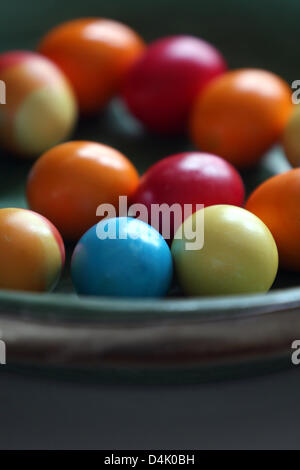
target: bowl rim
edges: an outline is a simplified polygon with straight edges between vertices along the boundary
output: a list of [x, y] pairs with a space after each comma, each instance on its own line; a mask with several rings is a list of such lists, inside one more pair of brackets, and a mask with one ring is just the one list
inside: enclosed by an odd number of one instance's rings
[[144, 298], [134, 299], [126, 298], [96, 297], [78, 296], [72, 293], [32, 293], [8, 290], [0, 290], [0, 315], [13, 313], [17, 315], [27, 314], [44, 317], [51, 313], [51, 318], [55, 317], [56, 321], [65, 318], [81, 320], [93, 318], [97, 320], [105, 319], [113, 320], [137, 318], [160, 318], [184, 318], [188, 317], [204, 318], [208, 315], [212, 321], [224, 316], [230, 318], [234, 315], [265, 314], [272, 312], [296, 308], [300, 305], [300, 286], [282, 289], [277, 289], [268, 293], [256, 294], [233, 295], [216, 297], [201, 297], [154, 299]]

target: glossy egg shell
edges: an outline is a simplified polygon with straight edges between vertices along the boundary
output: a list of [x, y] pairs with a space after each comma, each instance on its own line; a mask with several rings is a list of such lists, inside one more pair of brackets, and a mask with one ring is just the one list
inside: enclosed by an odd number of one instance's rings
[[[72, 258], [71, 270], [73, 283], [78, 294], [125, 297], [160, 297], [165, 295], [169, 289], [172, 278], [172, 259], [169, 247], [159, 233], [150, 226], [139, 220], [125, 217], [120, 217], [102, 221], [85, 233], [76, 246]], [[99, 238], [99, 234], [106, 235], [103, 239]]]
[[123, 93], [123, 98], [129, 109], [143, 124], [151, 130], [160, 133], [177, 133], [185, 131], [187, 124], [188, 114], [195, 98], [213, 78], [223, 73], [226, 69], [226, 65], [222, 56], [215, 47], [203, 40], [192, 36], [179, 35], [164, 38], [153, 42], [142, 56], [130, 70], [124, 84]]
[[[244, 202], [245, 191], [243, 182], [239, 174], [234, 167], [218, 156], [197, 152], [187, 152], [170, 156], [165, 158], [151, 166], [142, 177], [139, 185], [133, 199], [133, 203], [143, 204], [148, 208], [149, 222], [153, 223], [150, 217], [152, 204], [167, 204], [171, 206], [178, 203], [182, 208], [182, 217], [180, 223], [188, 216], [197, 210], [196, 204], [203, 204], [206, 206], [217, 204], [228, 204], [242, 206]], [[175, 219], [171, 217], [170, 238], [172, 239], [174, 232], [177, 228]], [[161, 231], [162, 225], [154, 227]], [[185, 207], [183, 206], [190, 203], [191, 208]]]
[[64, 245], [60, 234], [50, 221], [36, 213], [29, 210], [13, 208], [0, 209], [0, 288], [5, 289], [9, 289], [40, 292], [51, 290], [55, 285], [58, 280], [64, 265], [65, 257]]
[[294, 167], [300, 167], [300, 106], [298, 105], [294, 107], [293, 112], [290, 117], [284, 130], [283, 135], [282, 142], [286, 157], [290, 163]]
[[300, 207], [299, 203], [300, 199], [300, 169], [294, 169], [270, 178], [260, 185], [250, 196], [246, 204], [246, 208], [260, 218], [268, 227], [272, 233], [276, 241], [278, 248], [280, 266], [287, 269], [300, 270]]
[[86, 141], [72, 141], [55, 147], [44, 154], [34, 165], [29, 174], [27, 184], [27, 198], [30, 208], [40, 213], [52, 221], [66, 239], [77, 241], [84, 233], [101, 218], [95, 214], [100, 204], [112, 204], [118, 211], [119, 196], [126, 196], [130, 198], [137, 188], [139, 179], [137, 171], [131, 162], [117, 150], [102, 144]]
[[[235, 206], [225, 205], [215, 205], [196, 212], [190, 218], [185, 220], [182, 231], [183, 237], [176, 233], [172, 246], [172, 253], [179, 282], [186, 294], [194, 296], [201, 295], [211, 296], [237, 294], [256, 293], [268, 291], [274, 281], [278, 267], [278, 254], [275, 242], [270, 231], [260, 219], [244, 209]], [[200, 244], [191, 249], [187, 249], [186, 243], [190, 241], [191, 229], [199, 238], [203, 229], [204, 243], [202, 249]]]
[[247, 167], [256, 164], [267, 150], [279, 140], [292, 110], [292, 104], [291, 91], [287, 83], [278, 76], [268, 71], [257, 69], [242, 69], [228, 72], [215, 80], [197, 97], [191, 113], [190, 122], [190, 134], [193, 142], [199, 149], [219, 155], [238, 167]]
[[116, 21], [102, 18], [84, 18], [69, 21], [58, 26], [46, 34], [38, 46], [38, 51], [53, 60], [67, 76], [72, 84], [76, 94], [81, 112], [88, 114], [94, 113], [103, 108], [112, 97], [118, 92], [126, 74], [131, 66], [144, 50], [145, 44], [138, 34], [129, 27]]
[[77, 117], [77, 106], [73, 92], [69, 83], [61, 71], [52, 62], [38, 54], [25, 51], [12, 51], [0, 55], [0, 79], [5, 85], [5, 104], [0, 105], [0, 142], [7, 150], [25, 157], [33, 157], [38, 156], [44, 151], [69, 137], [75, 125]]

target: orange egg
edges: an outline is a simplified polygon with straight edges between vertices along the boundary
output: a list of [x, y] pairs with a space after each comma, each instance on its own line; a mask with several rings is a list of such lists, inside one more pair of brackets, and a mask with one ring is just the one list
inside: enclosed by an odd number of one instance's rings
[[40, 215], [29, 210], [17, 208], [2, 208], [0, 211], [0, 289], [6, 289], [41, 292], [53, 289], [59, 278], [64, 265], [65, 257], [65, 248], [61, 237], [56, 228], [52, 225], [50, 221]]
[[247, 202], [246, 209], [250, 211], [260, 218], [268, 227], [272, 233], [278, 248], [280, 265], [286, 269], [300, 270], [300, 169], [294, 169], [275, 176], [267, 180], [263, 183], [252, 193]]
[[190, 132], [193, 141], [201, 150], [221, 156], [233, 164], [242, 167], [250, 166], [256, 164], [262, 156], [280, 137], [292, 110], [291, 92], [287, 83], [276, 75], [267, 71], [256, 69], [242, 69], [229, 72], [215, 79], [197, 99], [192, 112], [190, 123]]
[[131, 197], [137, 187], [139, 179], [136, 169], [126, 157], [118, 151], [108, 146], [97, 143], [85, 141], [75, 141], [59, 145], [48, 151], [37, 160], [29, 174], [27, 186], [27, 197], [30, 208], [48, 218], [58, 229], [66, 239], [77, 240], [92, 226], [101, 220], [96, 214], [97, 208], [100, 204], [110, 204], [116, 208], [118, 214], [119, 195]]
[[132, 63], [141, 55], [145, 47], [143, 40], [129, 27], [116, 21], [98, 18], [75, 19], [56, 27], [45, 36], [38, 47], [39, 52], [53, 60], [65, 73], [72, 84], [78, 98], [80, 110], [85, 113], [94, 113], [103, 107], [113, 95], [118, 92], [123, 79]]

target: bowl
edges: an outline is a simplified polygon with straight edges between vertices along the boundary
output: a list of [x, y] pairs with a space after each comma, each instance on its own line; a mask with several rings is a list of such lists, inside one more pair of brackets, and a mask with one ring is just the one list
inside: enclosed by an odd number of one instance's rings
[[[300, 274], [280, 271], [272, 290], [267, 294], [202, 298], [184, 298], [175, 288], [167, 299], [157, 300], [76, 297], [69, 280], [69, 256], [64, 276], [54, 293], [36, 294], [0, 290], [0, 323], [1, 337], [6, 343], [7, 367], [16, 370], [27, 370], [59, 376], [93, 377], [101, 381], [113, 381], [175, 383], [196, 382], [254, 374], [291, 366], [292, 342], [300, 337]], [[261, 67], [279, 74], [290, 83], [299, 77], [299, 61], [297, 48], [299, 3], [294, 0], [288, 0], [284, 3], [270, 0], [243, 3], [238, 0], [199, 2], [195, 0], [153, 0], [142, 4], [137, 0], [99, 2], [95, 0], [73, 1], [45, 0], [38, 5], [32, 0], [22, 2], [12, 0], [3, 4], [0, 20], [0, 52], [12, 49], [34, 49], [40, 37], [50, 28], [59, 23], [72, 18], [98, 16], [112, 18], [128, 24], [138, 31], [147, 41], [166, 35], [185, 33], [197, 35], [213, 43], [223, 52], [231, 68], [250, 67]], [[128, 114], [117, 97], [102, 114], [79, 122], [74, 138], [99, 141], [116, 147], [131, 159], [142, 174], [151, 164], [166, 156], [192, 148], [186, 137], [167, 138], [150, 135]], [[17, 159], [1, 150], [0, 171], [0, 207], [26, 207], [24, 192], [26, 177], [33, 162]], [[248, 192], [269, 176], [290, 169], [281, 149], [278, 145], [266, 155], [259, 166], [242, 172]]]

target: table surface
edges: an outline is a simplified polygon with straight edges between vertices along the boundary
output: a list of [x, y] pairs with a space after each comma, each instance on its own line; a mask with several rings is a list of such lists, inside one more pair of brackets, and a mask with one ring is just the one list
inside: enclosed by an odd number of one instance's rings
[[256, 378], [184, 387], [138, 386], [108, 386], [60, 381], [7, 373], [3, 366], [0, 370], [0, 449], [106, 449], [111, 450], [158, 449], [300, 449], [300, 432], [299, 428], [300, 412], [299, 408], [300, 368]]

